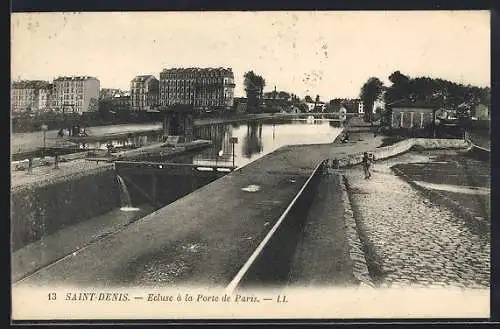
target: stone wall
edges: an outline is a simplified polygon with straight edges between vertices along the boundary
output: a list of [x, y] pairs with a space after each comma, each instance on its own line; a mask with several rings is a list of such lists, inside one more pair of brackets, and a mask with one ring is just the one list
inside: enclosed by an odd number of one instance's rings
[[[370, 152], [374, 155], [376, 160], [385, 159], [404, 153], [413, 149], [422, 149], [426, 150], [439, 149], [462, 148], [466, 148], [470, 145], [465, 140], [459, 139], [439, 139], [417, 138], [410, 138], [388, 146], [377, 148]], [[362, 162], [363, 154], [362, 152], [351, 155], [348, 155], [338, 159], [340, 168], [359, 164]]]
[[14, 251], [49, 234], [53, 233], [62, 228], [105, 213], [120, 205], [118, 184], [113, 166], [106, 166], [68, 176], [64, 176], [57, 179], [41, 181], [34, 184], [25, 185], [12, 188], [11, 193], [11, 221], [12, 243]]

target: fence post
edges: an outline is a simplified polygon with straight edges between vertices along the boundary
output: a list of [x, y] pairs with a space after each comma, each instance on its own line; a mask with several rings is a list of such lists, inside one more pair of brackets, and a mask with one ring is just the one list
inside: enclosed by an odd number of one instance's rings
[[32, 172], [33, 162], [33, 158], [31, 157], [29, 157], [28, 162], [28, 173], [31, 174]]

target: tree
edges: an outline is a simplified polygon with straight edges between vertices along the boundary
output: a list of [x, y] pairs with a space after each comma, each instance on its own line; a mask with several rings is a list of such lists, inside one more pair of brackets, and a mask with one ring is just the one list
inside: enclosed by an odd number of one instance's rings
[[313, 101], [311, 97], [312, 96], [306, 95], [304, 99], [306, 101], [304, 102], [313, 103]]
[[262, 100], [263, 95], [263, 91], [265, 84], [265, 79], [261, 76], [254, 73], [253, 71], [249, 71], [244, 74], [244, 82], [245, 90], [247, 94], [247, 105], [250, 111], [254, 112], [258, 110], [260, 103], [261, 98]]
[[383, 91], [383, 83], [379, 79], [375, 77], [370, 77], [361, 88], [360, 97], [363, 103], [365, 110], [365, 121], [368, 122], [368, 121], [373, 125], [372, 119], [373, 117], [373, 105], [375, 101], [380, 97]]
[[300, 103], [299, 105], [299, 109], [302, 113], [306, 113], [308, 110], [308, 108], [306, 104], [304, 103]]
[[320, 96], [318, 95], [317, 94], [314, 102], [314, 110], [316, 110], [316, 107], [317, 105], [320, 101]]

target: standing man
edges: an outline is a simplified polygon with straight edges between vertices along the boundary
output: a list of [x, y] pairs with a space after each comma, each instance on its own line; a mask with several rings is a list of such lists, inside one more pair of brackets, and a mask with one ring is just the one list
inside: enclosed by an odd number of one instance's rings
[[364, 152], [362, 162], [362, 164], [365, 176], [365, 179], [367, 179], [371, 178], [371, 174], [370, 169], [372, 160], [369, 156], [367, 152]]

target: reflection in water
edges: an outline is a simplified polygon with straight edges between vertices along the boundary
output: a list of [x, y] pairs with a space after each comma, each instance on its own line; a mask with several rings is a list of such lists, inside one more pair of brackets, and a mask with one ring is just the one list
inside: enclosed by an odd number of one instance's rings
[[185, 162], [178, 159], [172, 159], [176, 162], [193, 163], [199, 165], [215, 165], [232, 166], [233, 148], [230, 138], [235, 137], [239, 140], [234, 148], [235, 166], [240, 167], [260, 157], [273, 151], [282, 146], [288, 145], [330, 143], [336, 138], [341, 129], [341, 124], [327, 120], [321, 120], [308, 121], [304, 119], [295, 120], [289, 119], [281, 119], [269, 121], [259, 121], [235, 124], [218, 124], [195, 127], [194, 132], [195, 138], [213, 141], [213, 146], [196, 153], [192, 162]]
[[263, 150], [262, 135], [262, 123], [248, 123], [247, 126], [247, 133], [244, 139], [243, 138], [242, 152], [245, 157], [250, 158], [254, 153], [259, 153]]

